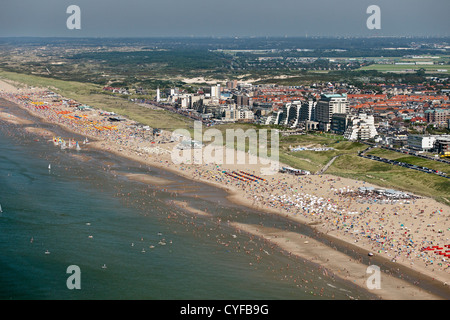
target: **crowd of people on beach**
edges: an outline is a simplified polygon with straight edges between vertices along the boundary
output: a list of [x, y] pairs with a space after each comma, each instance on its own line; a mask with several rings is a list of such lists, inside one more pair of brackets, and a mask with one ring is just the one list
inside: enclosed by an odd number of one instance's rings
[[[210, 182], [236, 191], [252, 206], [261, 209], [275, 211], [280, 214], [313, 224], [319, 228], [321, 232], [344, 238], [390, 259], [410, 265], [421, 263], [427, 268], [437, 269], [450, 272], [450, 258], [449, 221], [450, 213], [447, 206], [439, 206], [437, 202], [428, 203], [426, 199], [414, 196], [407, 199], [385, 197], [378, 194], [357, 192], [357, 188], [365, 185], [364, 181], [354, 181], [353, 185], [346, 185], [351, 180], [325, 175], [309, 175], [297, 176], [279, 173], [266, 177], [261, 177], [254, 171], [236, 168], [231, 169], [219, 164], [180, 164], [177, 170], [192, 178]], [[89, 111], [78, 110], [73, 104], [65, 102], [47, 91], [40, 91], [18, 94], [1, 92], [0, 96], [24, 107], [34, 114], [50, 122], [60, 124], [79, 134], [99, 141], [105, 150], [131, 153], [143, 160], [150, 160], [168, 168], [173, 167], [169, 156], [165, 158], [161, 154], [169, 155], [168, 149], [158, 148], [158, 142], [167, 141], [172, 133], [164, 132], [157, 138], [150, 130], [144, 129], [135, 122], [129, 120], [112, 125], [107, 116], [95, 110]], [[442, 254], [422, 249], [440, 244]]]
[[[420, 260], [426, 267], [437, 268], [450, 272], [450, 246], [440, 252], [432, 252], [422, 249], [437, 244], [447, 246], [450, 242], [447, 236], [450, 230], [448, 222], [449, 213], [444, 206], [431, 209], [421, 197], [412, 195], [406, 199], [391, 199], [368, 193], [353, 192], [352, 186], [334, 187], [335, 183], [341, 185], [341, 178], [331, 178], [325, 175], [321, 176], [276, 176], [263, 182], [259, 181], [242, 181], [225, 174], [225, 170], [219, 166], [205, 170], [194, 169], [195, 177], [203, 178], [228, 187], [234, 187], [252, 203], [255, 208], [274, 210], [281, 214], [300, 218], [312, 225], [320, 226], [322, 232], [345, 237], [356, 244], [360, 244], [374, 252], [389, 258], [392, 262], [401, 261], [412, 266]], [[442, 230], [435, 226], [439, 221], [444, 222]], [[366, 184], [361, 181], [361, 185]]]

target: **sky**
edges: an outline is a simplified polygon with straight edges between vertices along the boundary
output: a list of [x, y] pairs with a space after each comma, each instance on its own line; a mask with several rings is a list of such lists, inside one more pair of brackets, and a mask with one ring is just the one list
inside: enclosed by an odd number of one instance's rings
[[[269, 37], [286, 36], [290, 37], [319, 36], [341, 37], [356, 36], [450, 36], [450, 0], [269, 0], [121, 0], [0, 0], [0, 37], [179, 37], [211, 37], [242, 36]], [[71, 14], [65, 13], [70, 5], [77, 5], [80, 9], [80, 29], [68, 29], [66, 23]], [[369, 5], [377, 5], [380, 9], [380, 29], [368, 29], [366, 22], [371, 15], [366, 12]]]

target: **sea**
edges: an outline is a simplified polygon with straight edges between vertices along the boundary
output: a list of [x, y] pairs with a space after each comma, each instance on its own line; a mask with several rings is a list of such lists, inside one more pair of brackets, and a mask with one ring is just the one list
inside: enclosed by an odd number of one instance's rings
[[[0, 300], [256, 300], [322, 300], [377, 299], [372, 293], [338, 277], [315, 264], [301, 258], [293, 256], [268, 242], [235, 229], [228, 222], [258, 224], [297, 232], [301, 235], [314, 236], [314, 231], [284, 218], [261, 212], [229, 202], [224, 191], [204, 184], [186, 179], [164, 170], [146, 166], [118, 156], [84, 147], [79, 151], [58, 148], [48, 139], [24, 131], [23, 126], [0, 121], [0, 255]], [[123, 173], [143, 173], [171, 181], [166, 185], [150, 185], [127, 179]], [[72, 137], [81, 142], [84, 137], [74, 135], [53, 124], [38, 122], [34, 126], [49, 129], [64, 137]], [[207, 216], [194, 214], [172, 204], [171, 200], [184, 201], [192, 207], [207, 212]], [[13, 109], [22, 117], [38, 121], [27, 113]]]

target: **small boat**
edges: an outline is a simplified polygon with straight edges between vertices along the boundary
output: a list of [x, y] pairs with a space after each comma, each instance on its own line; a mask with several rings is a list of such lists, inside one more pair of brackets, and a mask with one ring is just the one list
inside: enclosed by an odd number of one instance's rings
[[51, 170], [51, 164], [48, 165], [48, 170]]
[[0, 206], [0, 213], [4, 212], [2, 210], [1, 204]]
[[368, 256], [373, 256], [373, 253], [370, 252], [369, 251]]
[[49, 254], [51, 253], [47, 250], [46, 249], [45, 254], [49, 255], [47, 254]]
[[102, 269], [106, 269], [107, 267], [105, 263], [102, 267]]

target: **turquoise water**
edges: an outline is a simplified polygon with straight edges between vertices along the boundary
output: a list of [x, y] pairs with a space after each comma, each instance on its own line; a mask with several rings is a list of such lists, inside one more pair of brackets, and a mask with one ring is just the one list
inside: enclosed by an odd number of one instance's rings
[[[225, 201], [221, 190], [188, 181], [169, 173], [94, 151], [82, 151], [77, 154], [91, 157], [86, 162], [73, 156], [77, 151], [58, 150], [50, 141], [22, 132], [19, 127], [0, 122], [0, 201], [3, 211], [0, 215], [0, 299], [278, 299], [369, 299], [374, 297], [349, 283], [325, 275], [316, 265], [288, 255], [269, 244], [239, 232], [226, 224], [227, 220], [248, 223], [261, 223], [282, 228], [293, 228], [289, 223], [281, 219], [234, 205]], [[173, 181], [167, 186], [149, 186], [128, 180], [115, 172], [147, 173]], [[187, 201], [193, 206], [211, 213], [210, 217], [197, 216], [170, 205], [170, 199]], [[66, 271], [69, 265], [77, 265], [81, 271], [80, 281], [81, 289], [69, 290], [65, 282], [70, 275]]]

